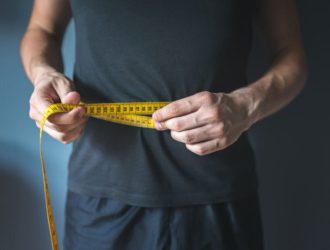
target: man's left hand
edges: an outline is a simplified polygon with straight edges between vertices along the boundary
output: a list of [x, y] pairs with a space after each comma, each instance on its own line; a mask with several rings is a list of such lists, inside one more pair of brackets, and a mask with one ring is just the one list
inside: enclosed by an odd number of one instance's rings
[[207, 91], [203, 91], [188, 97], [174, 101], [154, 112], [152, 117], [155, 121], [156, 130], [165, 130], [170, 129], [172, 138], [180, 142], [185, 143], [187, 149], [199, 155], [204, 155], [227, 148], [237, 140], [243, 132], [247, 130], [251, 125], [251, 119], [249, 116], [249, 110], [250, 104], [247, 95], [238, 94], [234, 92], [230, 93], [214, 93]]

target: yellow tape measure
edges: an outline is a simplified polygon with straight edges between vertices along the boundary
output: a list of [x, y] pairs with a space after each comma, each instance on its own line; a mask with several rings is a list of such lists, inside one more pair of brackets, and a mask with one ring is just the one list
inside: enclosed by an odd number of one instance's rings
[[42, 134], [44, 125], [48, 117], [54, 114], [59, 113], [68, 112], [78, 107], [82, 107], [86, 109], [85, 115], [91, 117], [121, 124], [146, 128], [155, 128], [154, 120], [149, 116], [144, 115], [150, 115], [158, 109], [168, 104], [170, 102], [131, 102], [129, 103], [110, 103], [82, 104], [75, 105], [65, 104], [52, 104], [44, 113], [40, 125], [40, 135], [39, 139], [40, 153], [44, 190], [46, 211], [52, 247], [53, 250], [58, 250], [59, 248], [55, 225], [52, 213], [51, 205], [45, 166], [42, 153]]

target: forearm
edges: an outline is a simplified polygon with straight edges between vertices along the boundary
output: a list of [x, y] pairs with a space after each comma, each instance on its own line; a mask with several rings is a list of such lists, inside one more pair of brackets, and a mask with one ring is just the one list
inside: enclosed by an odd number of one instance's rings
[[21, 43], [20, 52], [24, 68], [27, 75], [32, 84], [35, 84], [36, 78], [44, 73], [51, 72], [63, 72], [63, 63], [61, 51], [61, 41], [53, 35], [39, 27], [37, 27], [28, 29], [23, 38]]
[[252, 126], [256, 122], [278, 111], [289, 103], [299, 94], [303, 87], [306, 80], [307, 72], [306, 62], [303, 50], [297, 51], [285, 51], [278, 53], [269, 69], [261, 78], [247, 86], [236, 90], [231, 93], [232, 96], [245, 107], [248, 119], [248, 127]]

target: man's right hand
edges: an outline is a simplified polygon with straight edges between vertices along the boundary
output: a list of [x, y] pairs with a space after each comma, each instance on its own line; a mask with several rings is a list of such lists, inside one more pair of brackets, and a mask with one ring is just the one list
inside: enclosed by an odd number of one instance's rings
[[[57, 72], [47, 72], [36, 77], [34, 83], [34, 90], [30, 99], [30, 110], [29, 115], [31, 119], [35, 121], [38, 128], [40, 128], [40, 121], [45, 110], [52, 104], [56, 103], [75, 104], [79, 104], [80, 100], [80, 96], [78, 92], [75, 91], [74, 84], [66, 77], [62, 74]], [[79, 138], [82, 133], [88, 119], [85, 115], [85, 108], [78, 107], [67, 113], [55, 114], [49, 117], [44, 126], [44, 131], [57, 140], [65, 144], [67, 144]]]

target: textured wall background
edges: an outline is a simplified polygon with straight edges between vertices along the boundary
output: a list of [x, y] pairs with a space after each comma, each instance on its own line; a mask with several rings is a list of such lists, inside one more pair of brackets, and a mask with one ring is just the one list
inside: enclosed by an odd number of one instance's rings
[[[329, 101], [330, 87], [328, 72], [329, 68], [330, 36], [329, 29], [326, 24], [330, 24], [330, 2], [321, 0], [317, 1], [298, 0], [304, 39], [309, 59], [310, 73], [308, 83], [302, 94], [287, 108], [254, 126], [250, 135], [254, 145], [257, 157], [266, 246], [266, 250], [325, 250], [330, 248], [330, 241], [328, 235], [330, 231], [330, 180], [330, 171], [329, 148], [330, 135], [329, 131], [330, 123]], [[38, 151], [38, 130], [28, 116], [28, 103], [32, 88], [24, 75], [19, 56], [19, 43], [26, 26], [32, 4], [32, 0], [7, 0], [0, 3], [0, 103], [1, 107], [0, 130], [0, 249], [18, 250], [23, 249], [50, 249], [44, 206], [41, 172]], [[59, 238], [63, 237], [64, 205], [66, 190], [66, 165], [71, 146], [61, 144], [45, 136], [44, 141], [44, 154], [47, 166], [53, 207]], [[251, 80], [256, 79], [265, 68], [267, 55], [260, 37], [256, 35], [254, 48], [251, 56], [249, 74]], [[63, 49], [67, 74], [71, 77], [74, 54], [74, 31], [71, 23], [66, 35]]]

